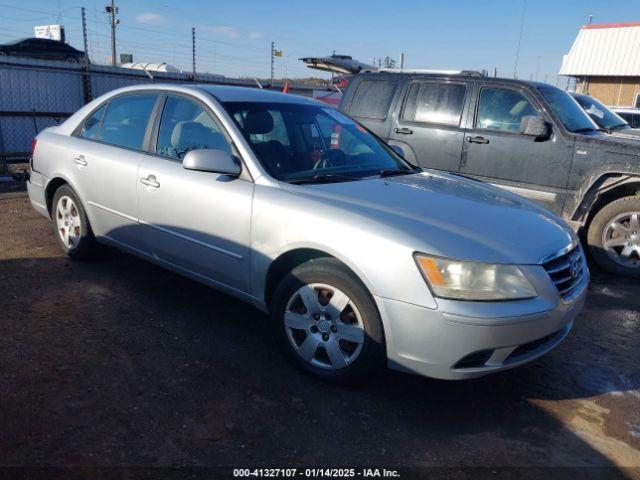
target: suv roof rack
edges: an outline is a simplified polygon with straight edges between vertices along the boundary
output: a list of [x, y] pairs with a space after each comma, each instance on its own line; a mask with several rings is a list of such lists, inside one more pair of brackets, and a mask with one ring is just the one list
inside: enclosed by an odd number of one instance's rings
[[410, 69], [388, 68], [376, 68], [364, 69], [359, 73], [391, 73], [420, 74], [430, 74], [453, 75], [473, 76], [480, 77], [487, 76], [484, 72], [472, 70], [448, 70], [426, 69]]

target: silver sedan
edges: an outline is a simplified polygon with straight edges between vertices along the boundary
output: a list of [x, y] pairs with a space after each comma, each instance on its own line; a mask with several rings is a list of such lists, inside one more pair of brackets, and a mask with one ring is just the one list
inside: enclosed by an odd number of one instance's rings
[[254, 89], [219, 86], [146, 85], [115, 90], [89, 103], [61, 125], [43, 130], [35, 140], [28, 190], [33, 207], [51, 220], [57, 239], [67, 255], [79, 259], [91, 255], [96, 242], [112, 245], [237, 297], [269, 313], [273, 330], [287, 356], [302, 369], [326, 379], [343, 380], [369, 372], [385, 362], [393, 368], [444, 379], [470, 378], [521, 365], [549, 351], [565, 338], [584, 303], [589, 275], [582, 250], [572, 230], [557, 216], [515, 195], [459, 176], [418, 169], [350, 118], [322, 104], [301, 97]]

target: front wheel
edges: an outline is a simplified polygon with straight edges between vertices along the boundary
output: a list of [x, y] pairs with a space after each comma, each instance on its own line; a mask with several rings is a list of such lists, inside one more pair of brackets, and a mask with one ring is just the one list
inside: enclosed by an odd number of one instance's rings
[[307, 262], [295, 268], [282, 280], [275, 293], [271, 311], [272, 320], [279, 343], [292, 362], [301, 369], [323, 379], [341, 381], [356, 378], [384, 365], [384, 342], [382, 324], [374, 300], [364, 285], [354, 274], [335, 259], [322, 258]]
[[599, 266], [612, 273], [632, 278], [640, 278], [640, 196], [630, 196], [618, 199], [608, 204], [597, 213], [590, 224], [588, 232], [588, 243], [593, 258]]
[[87, 217], [83, 207], [75, 191], [66, 184], [56, 190], [52, 204], [52, 218], [54, 231], [59, 242], [65, 253], [70, 257], [79, 259], [88, 257], [95, 248], [95, 240]]

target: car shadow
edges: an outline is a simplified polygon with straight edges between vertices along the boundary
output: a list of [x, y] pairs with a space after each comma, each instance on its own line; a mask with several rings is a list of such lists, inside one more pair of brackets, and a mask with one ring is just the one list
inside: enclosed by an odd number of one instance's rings
[[[615, 282], [616, 288], [592, 285], [586, 311], [577, 320], [573, 332], [560, 346], [532, 364], [476, 380], [456, 382], [440, 381], [384, 370], [351, 387], [328, 384], [296, 371], [278, 352], [266, 314], [208, 287], [107, 247], [95, 260], [80, 262], [61, 257], [0, 260], [5, 295], [0, 346], [0, 383], [4, 385], [1, 412], [0, 465], [206, 465], [432, 466], [444, 468], [477, 467], [578, 467], [581, 478], [628, 477], [602, 451], [536, 404], [536, 400], [551, 402], [560, 410], [574, 408], [568, 401], [639, 389], [637, 316], [629, 325], [609, 322], [610, 310], [637, 311], [638, 285]], [[535, 469], [518, 470], [518, 478], [539, 478], [542, 472]], [[544, 470], [544, 476], [566, 477], [565, 469]]]

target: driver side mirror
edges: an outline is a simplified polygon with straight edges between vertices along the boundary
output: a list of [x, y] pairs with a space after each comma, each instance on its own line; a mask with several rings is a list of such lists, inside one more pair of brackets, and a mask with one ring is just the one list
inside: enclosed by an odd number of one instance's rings
[[241, 173], [242, 168], [239, 160], [224, 150], [216, 149], [199, 149], [189, 151], [185, 156], [183, 160], [183, 169], [223, 174], [234, 177], [238, 177]]
[[520, 129], [520, 133], [524, 135], [536, 137], [536, 139], [545, 140], [551, 137], [551, 125], [541, 117], [537, 116], [525, 116], [521, 118]]

